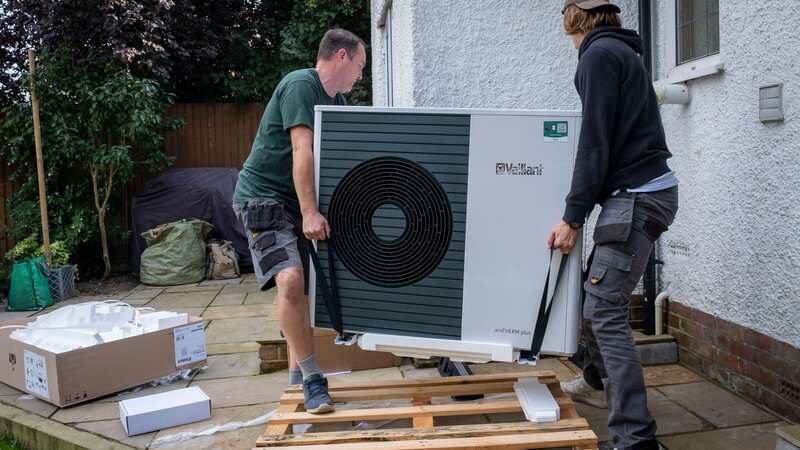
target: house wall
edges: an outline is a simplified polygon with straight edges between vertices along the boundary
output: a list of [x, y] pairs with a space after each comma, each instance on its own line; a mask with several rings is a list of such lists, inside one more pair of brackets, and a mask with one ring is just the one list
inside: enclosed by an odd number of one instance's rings
[[[720, 54], [726, 68], [723, 73], [689, 81], [691, 101], [688, 105], [665, 105], [661, 109], [669, 146], [674, 155], [671, 165], [680, 180], [680, 210], [674, 226], [663, 238], [663, 278], [672, 294], [672, 298], [690, 307], [764, 334], [800, 348], [800, 286], [800, 240], [798, 236], [800, 212], [800, 123], [797, 119], [800, 94], [800, 73], [796, 66], [800, 53], [800, 38], [795, 30], [800, 14], [797, 8], [769, 7], [783, 2], [753, 2], [742, 0], [720, 1]], [[782, 123], [764, 124], [758, 120], [759, 85], [784, 82], [786, 120]], [[668, 2], [660, 0], [656, 2], [654, 22], [657, 78], [665, 78], [667, 70], [667, 40], [671, 38], [665, 27]]]
[[[580, 104], [572, 82], [578, 54], [562, 31], [561, 0], [548, 0], [544, 2], [524, 0], [485, 0], [478, 2], [463, 0], [396, 0], [392, 2], [395, 106], [549, 109], [578, 109]], [[385, 79], [385, 60], [382, 54], [386, 30], [374, 26], [383, 7], [383, 1], [373, 1], [373, 91], [375, 105], [384, 105]], [[617, 1], [624, 10], [623, 22], [634, 29], [638, 26], [636, 0]]]

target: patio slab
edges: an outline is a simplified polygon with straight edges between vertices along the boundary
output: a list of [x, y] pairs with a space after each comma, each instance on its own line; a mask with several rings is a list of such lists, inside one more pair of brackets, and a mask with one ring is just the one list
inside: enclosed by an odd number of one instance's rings
[[243, 283], [235, 285], [225, 285], [222, 289], [220, 293], [222, 294], [249, 293], [260, 292], [260, 289], [258, 285], [254, 283]]
[[245, 305], [262, 304], [274, 304], [276, 299], [275, 298], [277, 291], [274, 289], [266, 291], [259, 291], [255, 292], [247, 293], [244, 303]]
[[44, 417], [50, 417], [58, 408], [52, 405], [27, 394], [21, 394], [23, 395], [5, 397], [2, 401], [3, 403], [23, 410]]
[[251, 405], [278, 401], [288, 385], [288, 370], [265, 375], [194, 381], [191, 386], [199, 386], [212, 400], [212, 404], [218, 408]]
[[211, 280], [206, 280], [199, 283], [198, 286], [220, 286], [236, 284], [240, 284], [242, 280], [241, 278], [233, 278], [229, 279]]
[[263, 317], [268, 316], [277, 319], [277, 315], [276, 306], [271, 304], [256, 304], [252, 305], [208, 307], [203, 314], [203, 318], [208, 320], [237, 318], [246, 317]]
[[152, 299], [163, 292], [165, 288], [147, 288], [142, 290], [133, 291], [129, 294], [122, 298], [127, 302], [131, 300], [146, 299]]
[[218, 355], [240, 353], [259, 352], [261, 345], [256, 342], [241, 342], [239, 343], [235, 343], [207, 344], [207, 355]]
[[73, 423], [119, 419], [119, 408], [117, 402], [89, 402], [67, 408], [61, 408], [51, 416], [52, 419], [64, 423]]
[[189, 284], [177, 286], [171, 286], [165, 289], [165, 293], [176, 293], [199, 292], [219, 292], [223, 287], [219, 285], [206, 285], [194, 283], [195, 284]]
[[646, 386], [651, 387], [699, 382], [705, 381], [703, 377], [697, 374], [689, 369], [679, 365], [666, 365], [662, 366], [648, 366], [643, 368], [645, 381]]
[[209, 436], [197, 437], [187, 440], [159, 446], [159, 440], [166, 440], [179, 433], [196, 433], [217, 426], [232, 422], [246, 422], [259, 417], [277, 408], [277, 403], [265, 403], [261, 404], [240, 407], [212, 408], [212, 419], [159, 431], [154, 442], [154, 448], [175, 450], [182, 449], [235, 449], [252, 448], [255, 444], [256, 439], [264, 432], [264, 424]]
[[786, 424], [782, 422], [774, 422], [752, 426], [731, 428], [695, 433], [684, 434], [659, 438], [671, 450], [730, 450], [734, 449], [749, 450], [775, 450], [777, 439], [776, 428]]
[[145, 305], [156, 308], [176, 308], [180, 307], [184, 308], [193, 307], [207, 307], [214, 299], [217, 293], [213, 292], [197, 292], [193, 293], [164, 293], [157, 296], [150, 302]]
[[236, 306], [243, 305], [245, 298], [247, 294], [241, 293], [237, 294], [219, 294], [213, 301], [209, 306], [213, 307], [224, 306]]
[[208, 356], [208, 367], [206, 371], [202, 372], [195, 377], [195, 380], [223, 378], [250, 376], [258, 375], [260, 370], [260, 361], [258, 352], [253, 352], [249, 353], [237, 353], [221, 355], [214, 355]]
[[281, 340], [278, 323], [274, 320], [270, 320], [264, 317], [249, 317], [247, 318], [237, 318], [212, 320], [206, 330], [206, 343], [208, 344]]
[[672, 400], [718, 428], [722, 428], [763, 423], [777, 420], [774, 416], [710, 382], [700, 382], [659, 387], [658, 390]]
[[138, 449], [146, 449], [157, 433], [155, 432], [134, 436], [128, 437], [119, 419], [112, 420], [106, 420], [74, 424], [76, 428], [100, 435]]

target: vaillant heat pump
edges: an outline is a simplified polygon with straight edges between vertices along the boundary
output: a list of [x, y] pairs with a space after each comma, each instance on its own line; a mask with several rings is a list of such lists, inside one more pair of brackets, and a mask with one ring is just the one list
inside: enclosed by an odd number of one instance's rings
[[[363, 348], [416, 357], [447, 356], [454, 360], [475, 362], [533, 360], [539, 353], [572, 354], [577, 346], [580, 319], [581, 241], [565, 260], [547, 248], [546, 237], [561, 218], [571, 182], [581, 115], [575, 111], [527, 111], [421, 108], [317, 107], [315, 111], [315, 157], [319, 208], [332, 227], [331, 239], [317, 242], [319, 272], [311, 271], [309, 291], [314, 327], [336, 328], [335, 314], [342, 330]], [[532, 345], [539, 325], [540, 345]]]

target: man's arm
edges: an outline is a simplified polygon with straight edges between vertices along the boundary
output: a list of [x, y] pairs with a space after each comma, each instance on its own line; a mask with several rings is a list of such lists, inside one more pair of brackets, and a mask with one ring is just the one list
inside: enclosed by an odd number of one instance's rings
[[323, 240], [330, 236], [330, 228], [328, 223], [319, 211], [316, 198], [313, 147], [313, 133], [311, 129], [303, 125], [299, 125], [290, 128], [290, 135], [293, 151], [293, 178], [296, 192], [299, 200], [303, 222], [303, 232], [308, 239]]

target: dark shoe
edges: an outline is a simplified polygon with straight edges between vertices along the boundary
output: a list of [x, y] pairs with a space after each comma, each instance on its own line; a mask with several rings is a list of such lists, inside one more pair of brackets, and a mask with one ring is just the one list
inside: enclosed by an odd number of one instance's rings
[[303, 381], [304, 405], [307, 412], [314, 414], [328, 413], [334, 411], [335, 407], [333, 402], [328, 392], [328, 384], [327, 379], [315, 373]]

